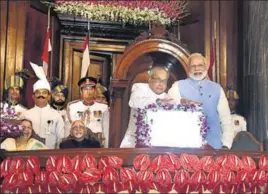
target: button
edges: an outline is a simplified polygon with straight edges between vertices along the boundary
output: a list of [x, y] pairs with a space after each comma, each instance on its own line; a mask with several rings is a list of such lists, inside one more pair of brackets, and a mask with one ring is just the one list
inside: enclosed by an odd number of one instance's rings
[[211, 95], [209, 95], [209, 98], [211, 98]]
[[204, 93], [199, 94], [202, 96], [203, 94]]

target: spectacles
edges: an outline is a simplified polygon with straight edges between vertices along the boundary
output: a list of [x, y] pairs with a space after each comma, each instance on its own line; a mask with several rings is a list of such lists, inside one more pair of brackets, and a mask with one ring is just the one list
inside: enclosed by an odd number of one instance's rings
[[198, 64], [196, 65], [190, 65], [190, 68], [195, 68], [193, 67], [198, 68], [202, 68], [200, 69], [205, 68], [206, 65], [204, 64]]
[[161, 83], [166, 84], [168, 80], [169, 79], [163, 79], [152, 77], [150, 78], [153, 79], [156, 83], [160, 84]]

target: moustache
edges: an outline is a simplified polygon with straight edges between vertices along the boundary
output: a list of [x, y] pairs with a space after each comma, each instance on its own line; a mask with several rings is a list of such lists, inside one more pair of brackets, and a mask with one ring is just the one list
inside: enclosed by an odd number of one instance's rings
[[45, 99], [45, 97], [43, 96], [38, 96], [37, 99]]

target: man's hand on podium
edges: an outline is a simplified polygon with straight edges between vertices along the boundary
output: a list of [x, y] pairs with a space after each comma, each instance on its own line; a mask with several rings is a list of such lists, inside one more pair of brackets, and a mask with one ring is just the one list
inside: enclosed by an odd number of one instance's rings
[[186, 105], [195, 104], [196, 105], [200, 105], [198, 106], [202, 105], [202, 103], [193, 101], [187, 99], [183, 99], [182, 97], [181, 102], [181, 104]]
[[215, 149], [213, 147], [208, 144], [204, 145], [200, 148], [202, 149], [211, 150]]
[[174, 104], [177, 102], [171, 98], [165, 98], [163, 99], [157, 99], [156, 101], [157, 105], [162, 106], [167, 105]]

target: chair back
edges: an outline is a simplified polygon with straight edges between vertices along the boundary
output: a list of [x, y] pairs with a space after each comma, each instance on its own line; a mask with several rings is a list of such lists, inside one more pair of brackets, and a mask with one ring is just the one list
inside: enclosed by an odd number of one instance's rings
[[263, 151], [263, 144], [258, 141], [250, 132], [244, 131], [242, 131], [238, 133], [234, 139], [231, 150], [251, 151]]

